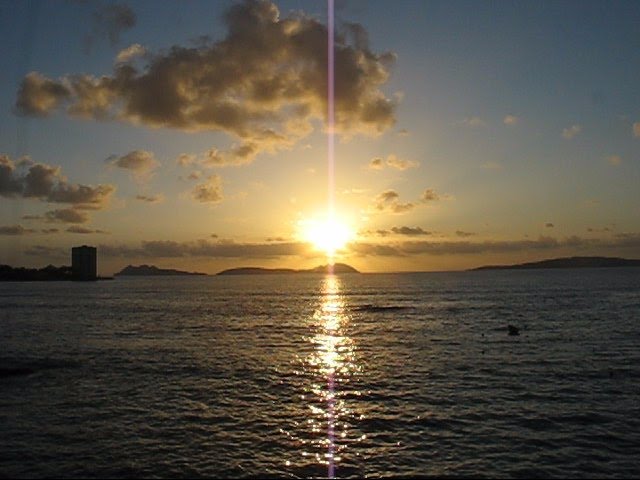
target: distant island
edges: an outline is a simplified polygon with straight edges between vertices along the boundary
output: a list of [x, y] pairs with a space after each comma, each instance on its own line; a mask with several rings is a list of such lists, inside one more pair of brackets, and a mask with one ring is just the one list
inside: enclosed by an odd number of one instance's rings
[[72, 270], [72, 266], [66, 266], [56, 267], [51, 265], [38, 269], [34, 268], [14, 267], [7, 265], [0, 265], [0, 281], [68, 281], [73, 279]]
[[254, 275], [277, 274], [289, 274], [312, 273], [321, 273], [325, 274], [330, 272], [337, 273], [361, 273], [357, 270], [349, 265], [339, 263], [332, 265], [323, 265], [310, 269], [271, 268], [251, 267], [245, 267], [229, 269], [220, 272], [216, 275]]
[[640, 267], [640, 260], [636, 259], [628, 259], [613, 257], [566, 257], [562, 258], [550, 259], [541, 261], [510, 265], [495, 265], [483, 266], [472, 269], [472, 271], [491, 270], [518, 269], [544, 269], [589, 268], [635, 267]]
[[114, 275], [116, 276], [180, 276], [191, 275], [206, 276], [206, 273], [194, 272], [190, 272], [172, 269], [164, 269], [151, 265], [143, 265], [137, 266], [129, 265]]

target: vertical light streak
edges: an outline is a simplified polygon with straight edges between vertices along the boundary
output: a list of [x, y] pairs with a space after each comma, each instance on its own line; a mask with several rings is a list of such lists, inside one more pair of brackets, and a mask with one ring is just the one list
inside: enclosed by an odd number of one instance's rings
[[333, 223], [334, 217], [334, 187], [335, 165], [335, 101], [334, 80], [335, 76], [334, 43], [334, 0], [328, 0], [328, 64], [327, 119], [327, 129], [328, 171], [328, 213], [330, 223]]
[[[328, 83], [327, 100], [327, 141], [328, 169], [328, 209], [329, 225], [334, 224], [334, 186], [335, 164], [335, 105], [334, 76], [335, 72], [334, 57], [334, 0], [328, 0], [328, 40], [327, 44], [328, 50], [328, 64], [327, 79]], [[328, 432], [328, 478], [334, 478], [335, 474], [335, 466], [334, 462], [335, 448], [335, 434], [334, 430], [335, 414], [335, 373], [332, 368], [328, 374]], [[329, 264], [330, 274], [333, 274], [333, 258], [330, 258]]]

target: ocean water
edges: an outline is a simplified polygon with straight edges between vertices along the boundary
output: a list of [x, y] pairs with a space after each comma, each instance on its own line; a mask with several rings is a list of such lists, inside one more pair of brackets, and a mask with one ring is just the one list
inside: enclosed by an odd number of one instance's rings
[[[0, 377], [0, 477], [340, 477], [454, 476], [583, 478], [587, 477], [628, 478], [640, 475], [640, 269], [590, 269], [586, 270], [502, 271], [411, 274], [313, 275], [125, 278], [95, 283], [0, 283], [0, 368], [29, 368], [33, 374]], [[521, 329], [518, 336], [507, 335], [509, 323]]]

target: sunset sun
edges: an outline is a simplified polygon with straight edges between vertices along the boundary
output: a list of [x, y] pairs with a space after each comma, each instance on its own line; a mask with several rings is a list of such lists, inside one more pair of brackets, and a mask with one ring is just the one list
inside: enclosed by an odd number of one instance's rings
[[313, 219], [300, 222], [301, 238], [312, 245], [315, 249], [323, 252], [329, 257], [333, 257], [337, 251], [342, 250], [353, 237], [353, 230], [343, 221], [334, 217], [334, 218]]

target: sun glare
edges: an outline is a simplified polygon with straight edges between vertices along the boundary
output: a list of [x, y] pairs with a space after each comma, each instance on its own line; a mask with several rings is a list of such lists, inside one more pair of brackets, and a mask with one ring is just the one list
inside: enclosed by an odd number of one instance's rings
[[300, 222], [301, 228], [301, 235], [304, 241], [311, 243], [316, 249], [325, 253], [329, 257], [333, 257], [337, 251], [343, 249], [353, 236], [351, 228], [345, 223], [335, 218], [327, 218], [323, 219], [318, 219], [308, 220]]

